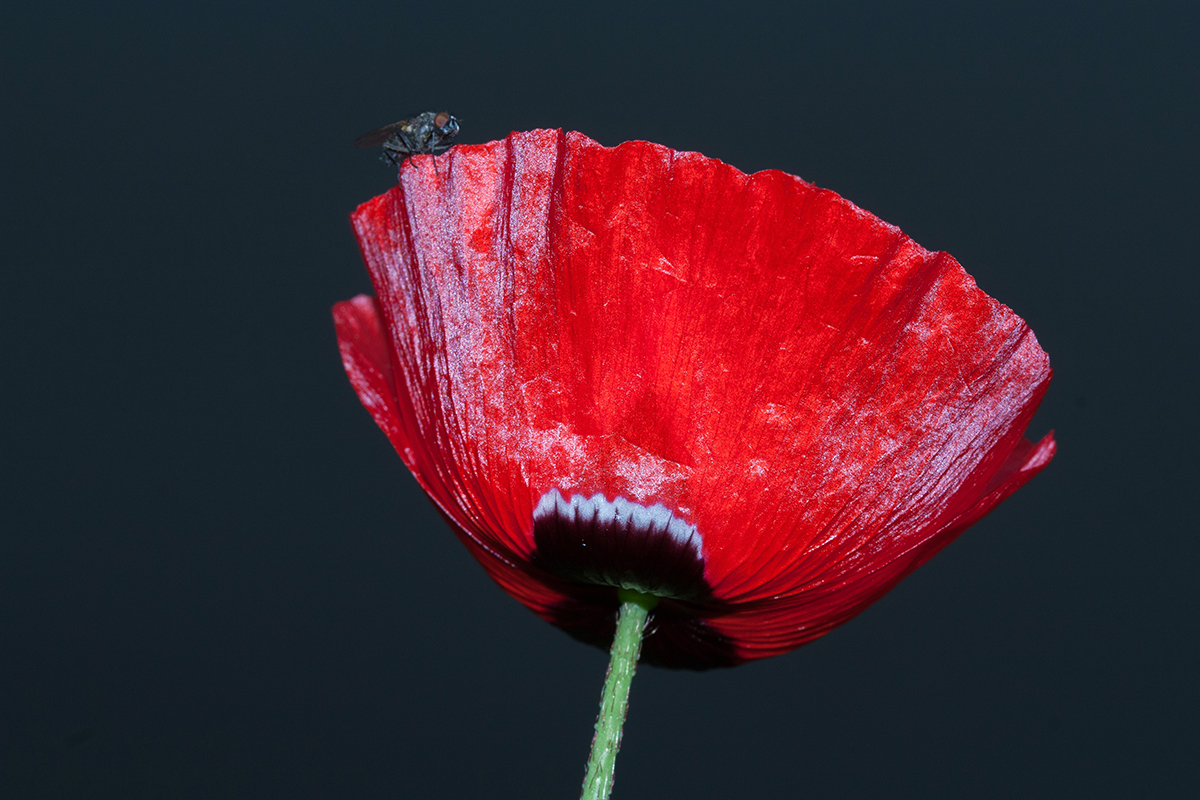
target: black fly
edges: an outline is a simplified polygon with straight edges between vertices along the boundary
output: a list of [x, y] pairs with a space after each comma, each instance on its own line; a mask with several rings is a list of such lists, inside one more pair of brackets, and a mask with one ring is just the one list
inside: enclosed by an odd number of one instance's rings
[[459, 133], [459, 121], [448, 112], [435, 112], [429, 111], [408, 119], [402, 120], [369, 132], [359, 137], [354, 143], [356, 147], [367, 148], [383, 145], [383, 160], [390, 165], [400, 165], [408, 156], [416, 154], [438, 154], [450, 148], [452, 139]]

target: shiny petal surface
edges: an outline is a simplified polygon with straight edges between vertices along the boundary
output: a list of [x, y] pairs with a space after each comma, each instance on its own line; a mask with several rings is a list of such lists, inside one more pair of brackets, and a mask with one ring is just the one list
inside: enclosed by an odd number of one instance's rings
[[539, 569], [531, 515], [547, 492], [663, 505], [700, 533], [709, 598], [663, 602], [659, 635], [646, 640], [649, 660], [699, 668], [780, 653], [813, 639], [862, 610], [1048, 463], [1054, 448], [1051, 436], [1034, 446], [1022, 435], [1050, 379], [1049, 361], [1023, 320], [981, 291], [952, 257], [922, 249], [899, 231], [834, 194], [776, 170], [748, 176], [720, 162], [641, 141], [607, 149], [577, 133], [535, 131], [404, 163], [398, 188], [361, 206], [352, 218], [379, 299], [357, 298], [335, 309], [344, 363], [358, 393], [430, 496], [495, 579], [537, 613], [589, 641], [602, 641], [611, 629], [615, 589], [573, 583]]

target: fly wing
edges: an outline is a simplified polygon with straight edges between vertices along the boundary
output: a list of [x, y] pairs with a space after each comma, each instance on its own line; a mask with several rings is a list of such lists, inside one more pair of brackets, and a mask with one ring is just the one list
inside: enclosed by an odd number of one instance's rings
[[360, 148], [368, 148], [380, 146], [408, 123], [408, 120], [402, 120], [371, 131], [362, 135], [355, 140], [354, 146]]

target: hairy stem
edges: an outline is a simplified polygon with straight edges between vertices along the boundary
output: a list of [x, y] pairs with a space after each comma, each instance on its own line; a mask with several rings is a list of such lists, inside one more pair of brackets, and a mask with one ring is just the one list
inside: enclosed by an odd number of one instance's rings
[[627, 713], [629, 692], [640, 651], [644, 632], [650, 611], [657, 602], [656, 597], [622, 589], [619, 593], [621, 605], [606, 678], [590, 756], [580, 800], [607, 800], [610, 796], [614, 779], [615, 763], [621, 740], [623, 724]]

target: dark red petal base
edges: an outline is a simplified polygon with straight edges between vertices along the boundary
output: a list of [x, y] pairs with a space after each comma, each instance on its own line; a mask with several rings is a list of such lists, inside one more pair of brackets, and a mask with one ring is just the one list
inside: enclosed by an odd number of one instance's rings
[[620, 497], [610, 502], [600, 494], [588, 499], [576, 494], [569, 502], [555, 489], [545, 494], [533, 514], [533, 530], [536, 547], [530, 563], [569, 581], [618, 587], [660, 597], [703, 601], [712, 599], [712, 592], [705, 580], [701, 538], [696, 529], [680, 520], [661, 504], [648, 508]]
[[[652, 665], [670, 668], [700, 670], [737, 665], [746, 661], [733, 642], [710, 625], [704, 617], [709, 614], [719, 614], [720, 602], [709, 608], [667, 598], [661, 600], [652, 613], [643, 644], [641, 660]], [[574, 587], [572, 597], [554, 607], [543, 617], [578, 640], [605, 649], [612, 645], [619, 602], [615, 587]]]
[[619, 497], [610, 502], [602, 494], [587, 498], [575, 494], [568, 502], [556, 488], [543, 496], [533, 515], [533, 531], [536, 548], [529, 563], [571, 584], [563, 588], [572, 598], [554, 607], [552, 621], [579, 639], [606, 648], [612, 641], [618, 604], [616, 588], [624, 588], [659, 597], [643, 647], [643, 660], [662, 666], [694, 668], [733, 665], [739, 661], [734, 646], [697, 615], [723, 612], [726, 606], [715, 599], [704, 577], [703, 541], [700, 533], [660, 504], [648, 508]]

